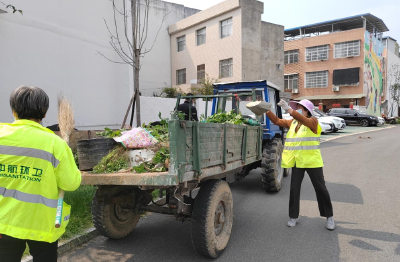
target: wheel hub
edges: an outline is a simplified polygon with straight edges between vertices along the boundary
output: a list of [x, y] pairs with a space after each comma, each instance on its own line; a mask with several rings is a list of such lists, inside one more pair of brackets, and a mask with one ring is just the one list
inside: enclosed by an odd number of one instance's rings
[[215, 234], [218, 235], [221, 233], [225, 224], [225, 209], [223, 201], [220, 201], [217, 206], [215, 211], [214, 228]]
[[116, 219], [122, 222], [126, 221], [131, 217], [130, 212], [132, 212], [128, 209], [124, 208], [123, 204], [117, 203], [116, 203], [114, 207], [114, 212]]

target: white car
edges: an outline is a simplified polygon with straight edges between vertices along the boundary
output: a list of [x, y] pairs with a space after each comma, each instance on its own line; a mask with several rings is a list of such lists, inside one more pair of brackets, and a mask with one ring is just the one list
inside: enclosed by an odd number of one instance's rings
[[[319, 117], [321, 118], [317, 118], [320, 126], [321, 126], [322, 131], [320, 132], [324, 133], [333, 132], [335, 127], [334, 128], [334, 124], [331, 120], [323, 118]], [[288, 120], [293, 119], [293, 117], [288, 113], [284, 113], [283, 115], [282, 113], [282, 118]]]
[[385, 123], [385, 122], [384, 118], [380, 117], [376, 117], [378, 118], [378, 125], [384, 125]]
[[338, 130], [342, 130], [347, 127], [344, 119], [339, 117], [330, 116], [321, 111], [317, 109], [313, 109], [313, 114], [319, 121], [320, 123], [320, 119], [324, 121], [325, 122], [331, 122], [335, 125], [334, 126], [333, 132], [337, 132]]

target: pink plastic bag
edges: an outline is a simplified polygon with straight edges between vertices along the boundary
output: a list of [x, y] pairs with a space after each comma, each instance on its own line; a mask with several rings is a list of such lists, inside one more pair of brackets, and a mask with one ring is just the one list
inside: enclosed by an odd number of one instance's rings
[[140, 127], [136, 128], [134, 128], [131, 130], [122, 132], [122, 136], [113, 138], [116, 142], [120, 142], [127, 148], [147, 148], [158, 143], [158, 140], [153, 137], [148, 131]]

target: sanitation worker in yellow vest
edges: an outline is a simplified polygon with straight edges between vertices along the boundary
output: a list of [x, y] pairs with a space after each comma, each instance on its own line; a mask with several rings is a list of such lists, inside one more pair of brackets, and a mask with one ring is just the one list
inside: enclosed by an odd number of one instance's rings
[[42, 89], [35, 87], [21, 86], [12, 92], [10, 99], [10, 106], [16, 122], [0, 124], [0, 262], [7, 262], [20, 261], [27, 244], [34, 261], [57, 261], [58, 240], [64, 232], [69, 219], [70, 207], [64, 203], [63, 208], [62, 222], [59, 228], [55, 228], [55, 223], [59, 190], [74, 191], [79, 187], [81, 180], [81, 175], [76, 165], [70, 148], [64, 141], [50, 130], [44, 127], [40, 123], [45, 116], [49, 107], [49, 99], [47, 95]]
[[280, 119], [269, 110], [266, 114], [273, 123], [279, 126], [289, 129], [286, 138], [282, 158], [282, 168], [292, 168], [289, 207], [289, 220], [287, 224], [290, 228], [296, 226], [299, 218], [300, 206], [300, 196], [301, 184], [303, 180], [305, 172], [307, 172], [314, 187], [316, 193], [320, 215], [327, 218], [326, 227], [330, 230], [334, 230], [335, 224], [333, 217], [333, 212], [332, 205], [329, 193], [326, 187], [323, 172], [323, 163], [319, 147], [319, 141], [321, 132], [321, 128], [316, 118], [312, 116], [314, 106], [310, 100], [302, 100], [299, 102], [292, 101], [288, 103], [282, 100], [277, 104], [289, 113], [295, 119], [287, 120]]

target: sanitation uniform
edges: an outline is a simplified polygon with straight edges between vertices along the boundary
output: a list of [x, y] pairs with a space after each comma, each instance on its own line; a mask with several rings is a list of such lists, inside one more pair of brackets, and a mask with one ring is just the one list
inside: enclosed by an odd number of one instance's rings
[[81, 175], [75, 163], [71, 150], [65, 142], [50, 130], [33, 121], [27, 120], [18, 120], [11, 124], [0, 123], [0, 261], [19, 261], [28, 243], [30, 252], [36, 261], [57, 261], [57, 241], [65, 231], [70, 215], [70, 206], [63, 202], [63, 215], [60, 229], [55, 227], [55, 220], [56, 216], [59, 190], [72, 191], [79, 187], [81, 180]]
[[294, 119], [288, 120], [279, 119], [270, 111], [266, 114], [274, 124], [289, 129], [286, 138], [282, 158], [282, 168], [292, 168], [291, 184], [290, 188], [289, 215], [290, 218], [298, 218], [300, 209], [300, 195], [301, 185], [306, 171], [310, 178], [316, 193], [320, 215], [323, 217], [329, 217], [333, 216], [333, 211], [330, 196], [325, 184], [323, 173], [323, 162], [319, 146], [319, 141], [321, 132], [321, 128], [318, 121], [315, 117], [308, 118], [293, 110], [292, 115]]

